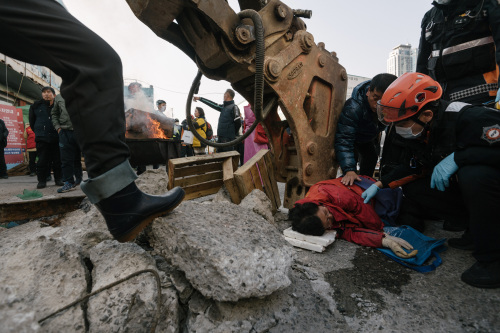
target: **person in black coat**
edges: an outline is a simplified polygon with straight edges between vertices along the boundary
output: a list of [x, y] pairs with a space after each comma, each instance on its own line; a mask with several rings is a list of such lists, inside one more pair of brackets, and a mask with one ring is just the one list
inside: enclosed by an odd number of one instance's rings
[[46, 188], [47, 175], [49, 174], [51, 165], [54, 171], [54, 176], [55, 184], [59, 186], [63, 186], [62, 177], [62, 173], [58, 134], [52, 123], [51, 112], [54, 105], [55, 92], [52, 87], [47, 86], [42, 89], [42, 99], [35, 102], [29, 109], [29, 121], [35, 133], [35, 138], [38, 157], [37, 170], [38, 184], [37, 189]]
[[9, 132], [6, 126], [4, 121], [0, 118], [0, 178], [3, 179], [8, 179], [6, 163], [4, 154], [4, 150], [7, 145], [7, 139]]
[[360, 164], [360, 174], [372, 177], [374, 172], [380, 150], [379, 139], [380, 132], [384, 130], [385, 126], [378, 122], [376, 115], [376, 103], [382, 96], [386, 89], [397, 77], [391, 74], [377, 74], [373, 79], [360, 84], [353, 90], [352, 97], [346, 101], [338, 122], [335, 139], [335, 150], [336, 156], [344, 175], [342, 182], [345, 185], [352, 185], [355, 180], [360, 180], [356, 172], [358, 159]]

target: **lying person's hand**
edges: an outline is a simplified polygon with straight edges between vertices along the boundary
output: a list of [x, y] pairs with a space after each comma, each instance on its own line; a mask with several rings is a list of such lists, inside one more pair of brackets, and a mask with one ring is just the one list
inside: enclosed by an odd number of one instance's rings
[[361, 182], [361, 178], [357, 175], [355, 171], [348, 171], [344, 176], [341, 181], [341, 183], [347, 186], [349, 186], [353, 185], [356, 180]]
[[[391, 250], [396, 256], [407, 259], [407, 258], [411, 258], [417, 255], [418, 250], [414, 250], [412, 245], [403, 239], [385, 234], [385, 236], [382, 240], [383, 247], [390, 248]], [[409, 250], [413, 250], [408, 254], [403, 248]]]

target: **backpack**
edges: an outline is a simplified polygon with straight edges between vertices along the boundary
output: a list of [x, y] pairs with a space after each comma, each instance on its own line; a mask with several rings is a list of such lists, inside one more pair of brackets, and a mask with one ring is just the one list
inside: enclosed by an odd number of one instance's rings
[[233, 111], [234, 115], [234, 121], [235, 135], [237, 136], [241, 135], [239, 133], [239, 131], [242, 125], [241, 118], [241, 114], [239, 109], [237, 105], [234, 105]]
[[206, 139], [209, 140], [211, 140], [213, 137], [213, 130], [211, 124], [205, 120], [206, 124], [206, 126], [207, 130], [205, 131], [206, 135]]

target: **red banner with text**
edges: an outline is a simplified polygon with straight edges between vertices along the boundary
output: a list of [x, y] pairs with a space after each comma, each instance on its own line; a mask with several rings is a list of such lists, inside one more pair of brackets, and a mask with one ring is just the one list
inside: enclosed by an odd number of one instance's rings
[[7, 145], [5, 149], [5, 158], [8, 170], [18, 164], [23, 163], [23, 154], [25, 151], [26, 145], [23, 134], [24, 132], [23, 117], [22, 110], [12, 106], [4, 105], [0, 105], [0, 118], [4, 121], [9, 133], [7, 140]]

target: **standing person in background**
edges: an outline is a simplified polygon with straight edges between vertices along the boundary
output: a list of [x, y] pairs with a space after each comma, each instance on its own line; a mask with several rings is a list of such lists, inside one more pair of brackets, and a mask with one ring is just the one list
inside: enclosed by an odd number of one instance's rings
[[54, 100], [54, 105], [51, 112], [52, 118], [52, 123], [59, 136], [59, 142], [62, 171], [62, 180], [65, 184], [56, 191], [59, 193], [63, 193], [73, 190], [81, 183], [83, 175], [81, 161], [81, 152], [75, 137], [73, 126], [68, 113], [66, 109], [65, 102], [61, 95], [57, 95]]
[[45, 188], [47, 179], [50, 175], [51, 161], [54, 174], [55, 185], [59, 186], [63, 186], [62, 178], [62, 174], [58, 135], [52, 123], [51, 116], [51, 112], [54, 105], [55, 93], [54, 88], [47, 86], [42, 89], [42, 99], [35, 102], [29, 109], [29, 122], [35, 133], [35, 138], [38, 157], [37, 170], [38, 183], [36, 188], [40, 189]]
[[[234, 100], [235, 92], [231, 89], [227, 89], [224, 95], [223, 104], [218, 104], [202, 97], [192, 97], [194, 102], [200, 101], [221, 113], [219, 117], [217, 131], [218, 143], [224, 143], [229, 142], [235, 139], [237, 133], [241, 126], [241, 118], [239, 108], [235, 105]], [[235, 147], [231, 146], [229, 147], [217, 148], [217, 152], [233, 151]]]
[[165, 115], [166, 107], [166, 102], [163, 100], [158, 100], [157, 99], [156, 104], [158, 110], [155, 112], [161, 115]]
[[[181, 156], [179, 157], [187, 157], [194, 156], [194, 152], [193, 150], [192, 143], [181, 142]], [[181, 139], [183, 136], [183, 135], [186, 131], [190, 131], [186, 119], [184, 119], [181, 124], [182, 130]], [[195, 118], [191, 115], [192, 118], [194, 119]]]
[[[207, 125], [206, 123], [204, 110], [200, 107], [196, 107], [194, 115], [195, 117], [193, 123], [193, 125], [199, 135], [200, 134], [205, 140], [206, 138]], [[193, 139], [193, 144], [192, 146], [194, 151], [194, 155], [206, 155], [206, 145], [200, 142], [195, 135]]]
[[[268, 148], [267, 144], [268, 140], [265, 134], [265, 132], [261, 124], [258, 124], [254, 131], [244, 140], [244, 158], [242, 164], [246, 163], [249, 159], [255, 155], [259, 150]], [[245, 132], [249, 129], [256, 120], [255, 116], [251, 108], [250, 103], [244, 107], [245, 121]]]
[[29, 164], [29, 168], [30, 176], [36, 176], [36, 160], [37, 154], [36, 149], [35, 134], [33, 130], [31, 128], [29, 123], [26, 123], [25, 126], [24, 137], [27, 141], [27, 149]]
[[421, 35], [417, 60], [416, 71], [431, 76], [434, 80], [438, 81], [443, 89], [443, 99], [450, 101], [459, 101], [474, 104], [492, 104], [497, 93], [499, 73], [497, 67], [500, 63], [500, 6], [497, 1], [487, 0], [437, 0], [432, 3], [433, 7], [425, 15], [421, 24]]
[[0, 179], [7, 179], [8, 177], [7, 172], [7, 168], [4, 154], [4, 150], [7, 145], [7, 139], [9, 132], [6, 126], [4, 121], [0, 118]]

